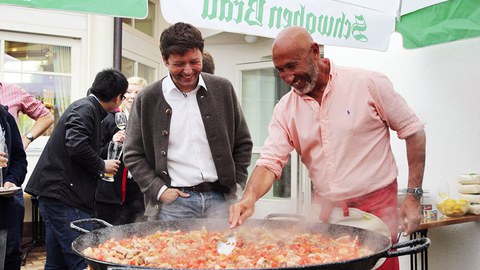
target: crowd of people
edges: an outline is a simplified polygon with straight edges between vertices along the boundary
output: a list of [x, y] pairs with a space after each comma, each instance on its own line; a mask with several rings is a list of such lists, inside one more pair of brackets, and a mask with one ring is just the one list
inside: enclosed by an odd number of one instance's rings
[[[329, 59], [321, 57], [319, 47], [306, 30], [300, 27], [289, 27], [279, 33], [272, 46], [272, 61], [281, 79], [292, 88], [275, 106], [264, 148], [247, 183], [248, 167], [251, 161], [253, 144], [248, 127], [232, 83], [227, 79], [214, 75], [215, 65], [212, 57], [205, 49], [201, 32], [193, 25], [179, 22], [165, 29], [160, 36], [160, 48], [163, 62], [169, 74], [155, 83], [136, 77], [127, 78], [117, 69], [106, 69], [98, 72], [86, 96], [72, 103], [59, 118], [25, 188], [25, 192], [38, 198], [40, 213], [45, 223], [47, 259], [45, 269], [86, 269], [86, 261], [71, 250], [71, 243], [81, 234], [70, 228], [70, 222], [94, 216], [115, 225], [136, 222], [214, 217], [227, 218], [234, 229], [254, 214], [255, 204], [271, 187], [280, 176], [292, 150], [297, 150], [313, 184], [313, 200], [320, 205], [319, 221], [330, 222], [331, 213], [338, 207], [347, 217], [350, 209], [357, 209], [377, 216], [387, 225], [393, 242], [397, 241], [398, 228], [408, 234], [415, 230], [421, 219], [420, 203], [425, 157], [425, 138], [424, 125], [396, 91], [388, 78], [380, 73], [362, 69], [338, 66]], [[9, 150], [0, 149], [0, 161], [5, 187], [20, 187], [25, 179], [27, 163], [25, 149], [53, 123], [53, 115], [38, 102], [30, 100], [29, 105], [12, 105], [4, 95], [10, 91], [25, 91], [13, 85], [0, 84], [0, 102], [9, 107], [0, 106], [0, 122]], [[0, 198], [1, 207], [9, 210], [0, 212], [0, 233], [8, 231], [8, 244], [5, 269], [20, 269], [21, 247], [21, 225], [23, 221], [23, 190], [11, 198]], [[389, 141], [391, 129], [406, 141], [408, 165], [408, 193], [401, 207], [397, 210], [397, 171]], [[19, 110], [25, 110], [36, 123], [27, 133], [21, 136], [14, 118]], [[107, 159], [108, 145], [113, 142], [124, 145], [120, 159]], [[379, 269], [399, 269], [398, 259], [389, 258]], [[125, 114], [128, 120], [126, 129], [116, 123], [115, 114]], [[104, 174], [114, 174], [114, 182], [104, 181]]]

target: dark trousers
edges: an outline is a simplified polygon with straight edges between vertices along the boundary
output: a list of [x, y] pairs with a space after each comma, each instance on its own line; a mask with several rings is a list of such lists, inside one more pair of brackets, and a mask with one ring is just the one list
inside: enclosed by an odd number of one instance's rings
[[[38, 200], [40, 213], [45, 223], [45, 237], [46, 253], [47, 257], [46, 261], [45, 270], [57, 270], [61, 269], [78, 270], [84, 270], [87, 266], [85, 260], [80, 256], [73, 252], [71, 245], [73, 241], [82, 234], [70, 228], [70, 222], [91, 217], [91, 215], [78, 209], [71, 207], [60, 201], [55, 199], [41, 196]], [[90, 228], [84, 228], [91, 231], [91, 225]]]
[[146, 221], [144, 215], [145, 209], [143, 197], [136, 200], [132, 200], [124, 203], [123, 205], [98, 202], [95, 203], [96, 218], [101, 219], [113, 225], [119, 225], [137, 222]]
[[0, 265], [0, 269], [4, 268], [10, 270], [21, 270], [22, 251], [21, 247], [23, 230], [24, 208], [23, 191], [20, 190], [15, 193], [13, 197], [3, 198], [0, 199], [0, 229], [5, 229], [4, 233], [6, 236], [6, 244], [0, 251], [3, 249], [4, 253], [3, 255], [4, 261], [4, 265]]

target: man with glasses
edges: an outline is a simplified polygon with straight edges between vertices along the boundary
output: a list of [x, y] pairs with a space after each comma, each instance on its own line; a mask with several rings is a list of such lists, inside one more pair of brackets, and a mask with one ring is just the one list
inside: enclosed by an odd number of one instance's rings
[[40, 213], [45, 222], [47, 259], [45, 269], [63, 269], [78, 270], [87, 268], [83, 258], [73, 253], [71, 249], [71, 243], [81, 234], [70, 229], [70, 222], [81, 219], [93, 217], [94, 211], [94, 196], [97, 182], [106, 173], [117, 173], [120, 160], [103, 160], [98, 153], [100, 148], [101, 140], [101, 123], [108, 113], [118, 108], [127, 89], [128, 83], [126, 78], [120, 71], [112, 69], [105, 69], [97, 74], [91, 88], [88, 96], [74, 102], [65, 110], [54, 129], [42, 153], [26, 187], [25, 191], [33, 196], [38, 196]]

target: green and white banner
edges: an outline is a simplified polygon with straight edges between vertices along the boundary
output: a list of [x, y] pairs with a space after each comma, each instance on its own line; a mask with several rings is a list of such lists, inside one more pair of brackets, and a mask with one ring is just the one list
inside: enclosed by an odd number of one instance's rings
[[57, 10], [89, 13], [119, 17], [140, 18], [146, 18], [148, 11], [148, 0], [0, 0], [0, 4], [6, 4], [34, 8]]
[[451, 0], [439, 4], [427, 7], [401, 17], [401, 21], [396, 24], [396, 31], [402, 34], [403, 38], [403, 46], [406, 48], [415, 48], [428, 46], [463, 39], [478, 37], [480, 36], [480, 0]]
[[[395, 21], [392, 15], [373, 9], [349, 4], [342, 1], [326, 0], [301, 0], [297, 1], [287, 0], [161, 0], [161, 8], [164, 18], [170, 23], [187, 22], [201, 28], [240, 33], [274, 38], [283, 29], [294, 25], [301, 26], [307, 29], [316, 41], [323, 44], [384, 50], [388, 47], [388, 37], [394, 31]], [[388, 0], [381, 1], [394, 2]]]
[[479, 36], [480, 0], [326, 0], [167, 0], [160, 0], [163, 17], [170, 23], [187, 22], [202, 28], [274, 38], [283, 29], [294, 25], [306, 28], [311, 34], [316, 42], [327, 45], [331, 45], [387, 51], [391, 34], [397, 29], [408, 40], [404, 43], [407, 48], [421, 47], [460, 39]]

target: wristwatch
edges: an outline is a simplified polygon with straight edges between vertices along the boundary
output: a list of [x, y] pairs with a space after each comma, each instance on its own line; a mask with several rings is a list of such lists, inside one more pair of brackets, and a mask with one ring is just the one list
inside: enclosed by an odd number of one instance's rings
[[420, 187], [417, 187], [413, 188], [407, 188], [406, 192], [409, 193], [411, 193], [415, 198], [420, 200], [423, 196], [423, 189]]
[[31, 132], [27, 132], [25, 135], [26, 138], [30, 140], [30, 142], [33, 142], [35, 138], [33, 134]]

